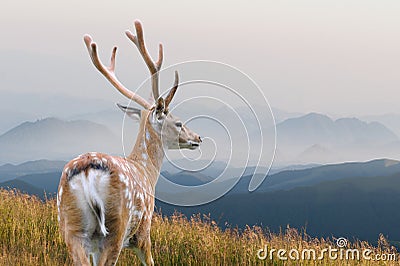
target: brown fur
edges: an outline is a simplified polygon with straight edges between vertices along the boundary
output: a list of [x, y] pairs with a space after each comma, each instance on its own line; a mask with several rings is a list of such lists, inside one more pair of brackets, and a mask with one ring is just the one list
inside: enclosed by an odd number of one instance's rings
[[[57, 200], [61, 231], [75, 264], [82, 265], [89, 264], [88, 254], [91, 252], [99, 256], [93, 259], [100, 265], [115, 265], [123, 245], [133, 248], [144, 265], [154, 265], [151, 252], [150, 229], [154, 206], [154, 192], [164, 154], [161, 139], [167, 144], [168, 148], [182, 148], [195, 149], [201, 141], [200, 137], [183, 125], [177, 126], [178, 119], [168, 113], [168, 107], [178, 87], [179, 81], [177, 72], [175, 72], [175, 82], [164, 103], [163, 97], [159, 97], [158, 76], [163, 59], [163, 52], [162, 45], [159, 46], [159, 57], [157, 62], [153, 62], [144, 44], [143, 31], [140, 21], [135, 21], [137, 37], [127, 30], [126, 35], [137, 47], [148, 67], [152, 76], [152, 88], [157, 107], [154, 107], [140, 96], [125, 88], [115, 76], [115, 66], [116, 46], [113, 50], [109, 68], [102, 64], [97, 53], [97, 47], [88, 34], [83, 37], [93, 63], [96, 67], [110, 82], [116, 89], [129, 99], [134, 101], [146, 109], [142, 111], [140, 129], [135, 146], [131, 154], [126, 158], [116, 157], [98, 153], [90, 153], [82, 155], [71, 161], [65, 167], [60, 182]], [[156, 113], [156, 119], [149, 122], [149, 116], [152, 112]], [[129, 115], [129, 108], [118, 106]], [[166, 130], [160, 130], [160, 123], [166, 126]], [[130, 114], [137, 115], [136, 109]], [[72, 185], [76, 192], [71, 192]], [[154, 131], [153, 124], [159, 132]], [[78, 201], [79, 197], [83, 202]]]
[[[90, 169], [97, 169], [110, 173], [109, 194], [105, 207], [105, 224], [109, 234], [103, 238], [103, 247], [99, 260], [99, 265], [112, 265], [116, 263], [119, 254], [124, 244], [128, 247], [133, 248], [136, 252], [144, 255], [146, 264], [152, 265], [150, 234], [151, 220], [154, 208], [154, 192], [163, 158], [161, 143], [158, 135], [147, 122], [149, 111], [143, 111], [144, 119], [142, 119], [139, 133], [133, 152], [126, 158], [116, 157], [100, 153], [87, 153], [76, 158], [67, 163], [62, 174], [59, 187], [59, 192], [62, 187], [62, 194], [59, 200], [60, 231], [66, 242], [75, 264], [87, 265], [89, 255], [85, 247], [85, 233], [83, 216], [74, 196], [70, 189], [69, 182], [75, 178], [78, 178], [78, 174], [84, 172], [87, 178]], [[125, 196], [126, 184], [120, 180], [120, 175], [125, 176], [129, 179], [128, 188], [132, 194], [132, 202], [136, 211], [144, 213], [140, 219], [133, 214], [129, 225], [129, 210], [126, 206], [130, 203]], [[146, 140], [145, 133], [146, 129], [150, 135], [150, 140]], [[143, 152], [148, 155], [147, 161], [142, 157]], [[132, 229], [126, 237], [127, 228]], [[139, 196], [143, 194], [143, 202]]]

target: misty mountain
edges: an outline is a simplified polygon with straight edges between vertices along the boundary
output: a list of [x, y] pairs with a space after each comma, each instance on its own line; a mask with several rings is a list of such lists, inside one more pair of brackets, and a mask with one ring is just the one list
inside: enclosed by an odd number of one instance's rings
[[[233, 175], [243, 173], [243, 175], [235, 186], [228, 194], [248, 194], [268, 192], [283, 190], [288, 190], [300, 187], [313, 186], [322, 183], [322, 182], [363, 177], [386, 176], [400, 173], [400, 162], [395, 160], [385, 159], [380, 159], [366, 162], [353, 162], [337, 164], [317, 166], [293, 166], [279, 172], [272, 171], [257, 190], [251, 193], [248, 190], [249, 182], [254, 172], [254, 167], [249, 167], [245, 169], [225, 169]], [[31, 185], [44, 190], [49, 193], [54, 193], [56, 191], [64, 162], [54, 162], [54, 167], [50, 167], [52, 163], [51, 161], [44, 162], [40, 161], [36, 162], [32, 162], [11, 167], [16, 170], [14, 175], [8, 165], [0, 166], [0, 180], [5, 181], [4, 176], [9, 177], [5, 180], [13, 179], [23, 181]], [[209, 170], [208, 175], [203, 171], [180, 171], [172, 173], [166, 170], [162, 171], [161, 175], [171, 181], [181, 185], [190, 186], [196, 186], [208, 183], [217, 177], [222, 169], [214, 168], [214, 170]], [[215, 190], [226, 186], [223, 180], [219, 182], [214, 183]], [[22, 175], [24, 169], [28, 169], [29, 164], [32, 172], [28, 174]], [[157, 186], [158, 192], [168, 193], [161, 186]], [[171, 191], [170, 193], [179, 193], [179, 191]], [[55, 172], [50, 170], [56, 168]], [[265, 175], [258, 172], [258, 175]], [[301, 168], [308, 167], [304, 169]]]
[[34, 115], [34, 114], [17, 110], [16, 111], [12, 110], [8, 110], [0, 109], [0, 135], [8, 131], [9, 129], [13, 128], [26, 121], [32, 120], [38, 117]]
[[[20, 92], [16, 87], [15, 89], [6, 90], [2, 89], [1, 94], [2, 105], [0, 108], [0, 135], [23, 122], [38, 119], [42, 119], [48, 117], [65, 117], [78, 116], [79, 114], [99, 111], [105, 108], [104, 106], [112, 108], [113, 102], [111, 98], [110, 101], [94, 99], [93, 95], [81, 96], [87, 93], [83, 92], [79, 95], [70, 95], [60, 94], [60, 91], [55, 92], [53, 87], [49, 92], [33, 93]], [[53, 84], [48, 80], [53, 77], [49, 75], [48, 71], [41, 71], [45, 76], [46, 83], [40, 80], [38, 86]], [[65, 86], [65, 82], [53, 81], [59, 86]], [[28, 68], [37, 67], [37, 63], [33, 63], [29, 62], [32, 67], [23, 66]], [[32, 72], [28, 70], [24, 74], [24, 78], [27, 79], [27, 75]], [[33, 77], [36, 81], [31, 80], [30, 85], [34, 82], [38, 82], [37, 77]], [[22, 55], [15, 55], [14, 61], [18, 59]], [[66, 78], [64, 74], [65, 81], [71, 81], [71, 78]], [[20, 76], [20, 70], [19, 68], [16, 75]], [[59, 69], [54, 72], [63, 73]], [[98, 81], [103, 84], [102, 80]], [[24, 62], [28, 63], [25, 59]], [[17, 67], [20, 68], [21, 64]], [[114, 96], [112, 93], [110, 96]]]
[[47, 193], [52, 194], [56, 193], [58, 188], [59, 181], [61, 176], [61, 171], [59, 172], [54, 172], [35, 174], [31, 174], [18, 177], [13, 181], [22, 181], [30, 185], [38, 188]]
[[108, 128], [102, 125], [88, 121], [81, 120], [79, 121], [65, 121], [54, 118], [45, 118], [47, 119], [38, 120], [34, 122], [25, 122], [7, 132], [0, 136], [0, 161], [11, 162], [18, 162], [46, 158], [44, 159], [60, 160], [69, 159], [84, 152], [93, 151], [116, 153], [121, 146], [120, 138], [116, 137]]
[[171, 174], [167, 171], [165, 171], [160, 174], [163, 176], [173, 183], [186, 186], [196, 186], [200, 185], [205, 184], [213, 180], [213, 178], [197, 172], [183, 171], [180, 172], [175, 174]]
[[[113, 106], [115, 107], [109, 109], [96, 112], [86, 113], [82, 114], [78, 114], [71, 116], [67, 117], [68, 120], [84, 120], [93, 122], [98, 124], [105, 125], [117, 136], [120, 136], [123, 124], [124, 114], [117, 106]], [[131, 121], [128, 116], [126, 120], [131, 122]]]
[[219, 161], [213, 161], [211, 162], [199, 160], [193, 161], [185, 159], [181, 159], [170, 161], [168, 159], [164, 161], [161, 171], [161, 173], [165, 173], [167, 180], [171, 176], [178, 175], [182, 175], [186, 176], [195, 177], [197, 183], [204, 184], [218, 178], [223, 174], [227, 176], [234, 177], [248, 175], [252, 174], [256, 171], [258, 173], [276, 173], [281, 171], [290, 169], [292, 170], [309, 168], [317, 166], [316, 164], [304, 165], [293, 165], [282, 167], [271, 168], [259, 166], [259, 167], [249, 165], [244, 168], [233, 167], [225, 162]]
[[376, 115], [364, 116], [360, 118], [364, 120], [364, 121], [373, 122], [377, 122], [381, 123], [391, 130], [399, 136], [400, 136], [400, 114], [385, 114], [383, 115]]
[[[88, 120], [97, 123], [101, 124], [106, 125], [111, 129], [117, 131], [118, 135], [122, 126], [122, 122], [124, 115], [117, 107], [90, 113], [77, 114], [70, 116], [66, 117], [66, 119], [71, 120]], [[294, 112], [289, 112], [276, 108], [272, 107], [272, 110], [275, 121], [277, 123], [281, 122], [287, 119], [301, 116], [305, 114]], [[196, 116], [203, 112], [201, 106], [196, 106], [192, 108], [194, 109], [185, 110], [183, 118]], [[231, 115], [232, 111], [225, 107], [215, 110], [211, 109], [210, 113], [217, 113], [221, 116], [227, 116]], [[241, 115], [241, 118], [248, 121], [250, 116], [246, 108], [238, 108], [234, 109]], [[178, 114], [181, 116], [183, 114]]]
[[[307, 163], [316, 162], [320, 163], [335, 162], [354, 160], [366, 160], [380, 157], [395, 156], [395, 153], [386, 147], [390, 143], [396, 142], [400, 139], [394, 132], [390, 130], [382, 124], [377, 122], [365, 122], [355, 118], [342, 118], [334, 120], [325, 115], [315, 113], [311, 113], [304, 116], [288, 119], [282, 122], [277, 125], [277, 146], [282, 157], [286, 157], [288, 161]], [[281, 161], [278, 154], [277, 162]]]
[[[289, 118], [277, 124], [277, 146], [274, 165], [280, 167], [297, 164], [322, 163], [335, 163], [347, 161], [362, 161], [385, 157], [399, 158], [398, 152], [400, 145], [400, 140], [393, 132], [379, 122], [365, 122], [355, 118], [342, 118], [334, 120], [325, 115], [313, 113], [297, 117], [290, 117], [296, 114], [288, 113]], [[0, 136], [0, 164], [7, 163], [18, 163], [28, 160], [45, 159], [70, 159], [76, 155], [90, 151], [109, 152], [113, 154], [122, 154], [121, 135], [123, 136], [125, 151], [129, 152], [135, 141], [137, 132], [138, 123], [126, 118], [123, 126], [124, 116], [117, 108], [111, 108], [106, 110], [78, 115], [73, 115], [69, 117], [77, 120], [66, 121], [52, 118], [22, 123]], [[243, 138], [243, 132], [235, 127], [236, 122], [232, 121], [225, 125], [232, 129], [228, 132], [212, 120], [200, 120], [193, 125], [198, 132], [206, 132], [206, 136], [214, 140], [217, 146], [209, 142], [204, 143], [202, 161], [214, 154], [214, 148], [218, 150], [216, 161], [226, 161], [232, 152], [232, 166], [243, 166], [239, 157], [243, 155], [240, 151], [253, 145], [250, 156], [250, 163], [254, 165], [258, 155], [257, 144], [259, 140], [258, 131], [251, 131], [257, 124], [249, 111], [244, 108], [239, 108], [235, 111], [242, 112], [249, 130], [250, 145]], [[265, 150], [273, 146], [269, 144], [274, 138], [269, 134], [273, 133], [270, 128], [263, 131]], [[227, 117], [230, 111], [225, 107], [214, 111], [220, 117]], [[174, 160], [182, 157], [180, 153], [168, 152], [177, 155]], [[269, 154], [267, 150], [264, 155]]]
[[29, 161], [21, 164], [15, 165], [11, 164], [7, 164], [0, 166], [0, 182], [1, 182], [21, 176], [41, 173], [45, 173], [61, 171], [66, 163], [66, 161], [60, 161], [40, 160], [35, 161]]
[[[365, 162], [352, 162], [336, 164], [318, 166], [302, 169], [293, 169], [283, 170], [279, 172], [273, 172], [268, 175], [260, 186], [253, 192], [248, 192], [249, 183], [255, 170], [251, 168], [245, 170], [243, 175], [239, 178], [220, 180], [214, 183], [212, 187], [200, 193], [212, 195], [214, 191], [222, 191], [233, 184], [231, 180], [238, 180], [234, 187], [228, 193], [228, 195], [233, 194], [250, 194], [277, 191], [285, 191], [300, 187], [312, 186], [317, 185], [323, 182], [332, 181], [342, 179], [348, 179], [362, 177], [387, 176], [400, 173], [400, 161], [385, 159], [381, 159]], [[201, 180], [205, 180], [200, 173], [194, 173], [187, 175], [183, 172], [176, 175], [181, 178], [176, 182], [182, 185], [186, 185], [193, 186], [208, 183]], [[157, 185], [157, 193], [179, 195], [183, 197], [189, 196], [194, 199], [197, 194], [184, 195], [179, 191], [170, 191], [161, 185]], [[261, 178], [265, 177], [265, 173], [258, 172], [254, 175]], [[166, 177], [172, 181], [174, 177]], [[208, 182], [215, 178], [209, 177]], [[233, 175], [230, 177], [239, 177]], [[182, 181], [183, 177], [187, 178]]]
[[278, 108], [272, 107], [272, 110], [274, 118], [276, 123], [280, 123], [288, 119], [293, 118], [299, 117], [304, 115], [303, 113], [295, 112], [289, 112]]
[[21, 180], [10, 180], [8, 181], [7, 181], [0, 183], [0, 188], [9, 189], [16, 189], [21, 192], [24, 193], [31, 195], [34, 195], [42, 199], [44, 199], [44, 190], [40, 188], [34, 186], [28, 183]]
[[319, 158], [319, 162], [332, 162], [340, 158], [340, 155], [322, 145], [318, 144], [315, 144], [307, 148], [302, 152], [300, 153], [298, 157], [302, 159], [302, 161], [313, 161], [316, 159], [314, 158]]
[[315, 144], [326, 144], [327, 146], [338, 145], [351, 145], [355, 146], [368, 143], [381, 144], [398, 140], [398, 137], [390, 130], [383, 125], [377, 122], [372, 122], [368, 123], [355, 118], [341, 118], [334, 121], [329, 116], [313, 113], [297, 118], [290, 118], [277, 125], [278, 142], [287, 145], [300, 145], [311, 146]]
[[[381, 159], [365, 162], [352, 162], [328, 165], [324, 165], [306, 169], [290, 170], [285, 170], [268, 176], [257, 190], [252, 193], [268, 192], [282, 190], [288, 190], [296, 188], [316, 185], [328, 181], [332, 181], [342, 179], [348, 179], [362, 177], [388, 176], [400, 173], [400, 161], [385, 159]], [[243, 176], [232, 191], [230, 193], [245, 193], [249, 194], [248, 187], [251, 176]]]
[[289, 225], [297, 229], [306, 228], [308, 235], [322, 237], [345, 237], [349, 239], [356, 238], [373, 242], [377, 240], [380, 233], [388, 236], [389, 240], [400, 240], [400, 228], [398, 224], [400, 213], [396, 210], [400, 209], [400, 173], [387, 176], [382, 175], [371, 177], [363, 177], [349, 178], [327, 181], [307, 187], [299, 187], [286, 191], [278, 191], [243, 194], [228, 194], [217, 200], [204, 205], [193, 207], [178, 207], [157, 201], [156, 206], [165, 215], [171, 215], [175, 210], [189, 216], [199, 213], [210, 214], [212, 219], [216, 220], [222, 228], [226, 222], [233, 227], [243, 228], [247, 225], [260, 225], [264, 227], [268, 227], [271, 231], [279, 233], [280, 229]]
[[[320, 237], [342, 236], [350, 239], [355, 238], [374, 242], [381, 233], [396, 241], [400, 239], [400, 230], [398, 226], [400, 202], [400, 161], [383, 159], [362, 163], [351, 163], [322, 166], [304, 170], [284, 171], [267, 177], [261, 187], [250, 194], [247, 189], [251, 176], [242, 177], [234, 189], [219, 199], [203, 205], [191, 207], [174, 206], [160, 201], [155, 202], [157, 207], [164, 215], [170, 215], [177, 211], [189, 216], [199, 213], [208, 214], [223, 227], [227, 224], [233, 227], [243, 228], [247, 225], [260, 225], [276, 232], [288, 225], [295, 228], [306, 228], [308, 234]], [[178, 195], [182, 197], [194, 197], [190, 195]]]

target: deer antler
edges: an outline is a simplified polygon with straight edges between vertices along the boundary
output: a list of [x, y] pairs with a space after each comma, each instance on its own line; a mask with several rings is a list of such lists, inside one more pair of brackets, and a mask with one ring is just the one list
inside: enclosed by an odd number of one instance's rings
[[134, 21], [137, 37], [128, 30], [125, 32], [128, 38], [136, 45], [146, 64], [152, 76], [152, 90], [154, 98], [156, 102], [159, 97], [159, 71], [161, 67], [163, 59], [163, 47], [160, 42], [159, 47], [158, 61], [154, 62], [150, 56], [146, 48], [144, 41], [143, 31], [141, 23], [139, 20]]
[[167, 109], [169, 105], [176, 92], [177, 88], [178, 90], [179, 80], [178, 71], [175, 71], [175, 78], [174, 85], [169, 92], [166, 98], [165, 99], [165, 105]]
[[84, 35], [84, 41], [87, 47], [89, 54], [94, 65], [112, 85], [121, 93], [128, 98], [135, 101], [140, 105], [147, 109], [151, 109], [151, 105], [142, 97], [126, 88], [116, 77], [115, 72], [115, 60], [117, 48], [115, 45], [113, 49], [111, 57], [111, 62], [109, 67], [105, 67], [99, 58], [97, 51], [97, 46], [89, 35]]

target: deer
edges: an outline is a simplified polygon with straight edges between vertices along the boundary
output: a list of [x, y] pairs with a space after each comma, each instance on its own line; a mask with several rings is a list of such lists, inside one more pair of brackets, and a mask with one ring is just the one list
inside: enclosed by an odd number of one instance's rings
[[143, 109], [116, 104], [126, 115], [139, 121], [139, 128], [134, 146], [130, 154], [125, 157], [112, 156], [104, 153], [92, 152], [83, 154], [68, 162], [63, 169], [57, 193], [57, 208], [60, 233], [66, 244], [69, 253], [75, 265], [115, 265], [123, 248], [133, 249], [143, 265], [154, 265], [151, 249], [151, 242], [150, 233], [155, 201], [155, 188], [163, 161], [165, 149], [197, 149], [202, 141], [201, 137], [191, 130], [169, 111], [169, 106], [177, 90], [179, 83], [178, 71], [175, 71], [174, 83], [165, 98], [159, 95], [159, 75], [163, 59], [163, 45], [159, 44], [158, 60], [154, 61], [149, 54], [144, 41], [144, 36], [141, 22], [136, 20], [134, 24], [136, 35], [127, 30], [126, 35], [131, 42], [136, 46], [151, 74], [151, 85], [154, 102], [153, 104], [127, 88], [117, 79], [115, 72], [116, 46], [112, 49], [110, 66], [105, 66], [100, 60], [97, 49], [97, 45], [88, 34], [84, 36], [84, 41], [93, 64], [102, 75], [124, 96], [140, 105]]

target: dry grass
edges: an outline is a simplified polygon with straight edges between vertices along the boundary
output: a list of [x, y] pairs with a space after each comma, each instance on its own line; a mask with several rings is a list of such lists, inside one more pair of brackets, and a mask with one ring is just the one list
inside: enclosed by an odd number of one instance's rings
[[[242, 233], [235, 229], [222, 230], [212, 221], [206, 217], [196, 216], [189, 219], [177, 214], [168, 218], [156, 214], [153, 220], [152, 232], [153, 254], [156, 265], [300, 265], [395, 265], [400, 265], [399, 261], [393, 262], [377, 262], [362, 260], [358, 261], [350, 260], [341, 260], [331, 261], [326, 255], [323, 260], [281, 261], [276, 258], [276, 252], [273, 260], [266, 259], [262, 261], [257, 258], [257, 250], [266, 245], [270, 248], [282, 248], [288, 251], [294, 248], [301, 250], [308, 248], [320, 251], [329, 246], [336, 247], [335, 243], [328, 239], [320, 239], [312, 238], [292, 228], [288, 228], [280, 234], [272, 234], [258, 227], [248, 227]], [[57, 214], [54, 200], [50, 200], [44, 203], [36, 198], [13, 191], [0, 190], [0, 265], [71, 265], [71, 261], [68, 256], [65, 245], [58, 233]], [[367, 243], [359, 241], [351, 244], [351, 248], [361, 249], [366, 248], [371, 249], [373, 254], [386, 254], [395, 252], [397, 260], [400, 256], [395, 249], [389, 245], [385, 239], [381, 236], [378, 247], [373, 247]], [[139, 261], [131, 250], [124, 250], [121, 254], [118, 265], [139, 265]]]

